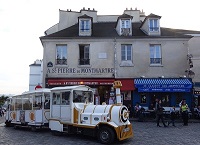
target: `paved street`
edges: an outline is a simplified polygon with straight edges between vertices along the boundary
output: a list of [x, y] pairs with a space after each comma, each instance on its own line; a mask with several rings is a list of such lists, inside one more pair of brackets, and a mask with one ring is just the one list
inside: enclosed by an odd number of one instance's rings
[[[155, 122], [142, 122], [132, 121], [134, 133], [134, 138], [119, 142], [114, 144], [119, 145], [173, 145], [200, 145], [200, 123], [189, 123], [189, 126], [182, 126], [182, 123], [176, 123], [177, 127], [173, 127], [171, 126], [166, 128], [162, 127], [157, 127]], [[99, 144], [95, 138], [88, 137], [79, 135], [72, 135], [54, 136], [48, 131], [46, 130], [38, 132], [31, 132], [30, 130], [26, 129], [15, 130], [15, 129], [11, 127], [7, 128], [1, 123], [0, 132], [0, 145], [61, 145], [65, 144], [70, 145], [72, 144], [77, 145], [99, 145]], [[0, 120], [2, 121], [2, 117]]]

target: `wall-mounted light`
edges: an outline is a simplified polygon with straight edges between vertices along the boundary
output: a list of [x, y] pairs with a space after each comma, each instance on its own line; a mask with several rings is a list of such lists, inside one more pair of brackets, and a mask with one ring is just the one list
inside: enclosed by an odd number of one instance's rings
[[145, 76], [140, 76], [140, 78], [145, 78]]

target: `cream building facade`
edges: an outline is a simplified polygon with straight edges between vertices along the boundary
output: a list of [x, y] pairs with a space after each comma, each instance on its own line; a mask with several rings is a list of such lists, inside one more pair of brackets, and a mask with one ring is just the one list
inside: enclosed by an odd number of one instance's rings
[[97, 15], [97, 11], [93, 9], [87, 9], [83, 8], [80, 12], [59, 10], [59, 22], [44, 32], [45, 36], [40, 37], [44, 49], [43, 54], [43, 87], [51, 87], [67, 85], [73, 85], [84, 84], [92, 87], [96, 93], [96, 103], [108, 102], [110, 96], [111, 98], [114, 92], [112, 84], [114, 80], [121, 80], [123, 87], [121, 88], [123, 100], [125, 104], [132, 104], [133, 107], [138, 101], [143, 107], [148, 107], [156, 98], [160, 98], [166, 106], [177, 105], [181, 99], [186, 98], [189, 104], [192, 104], [193, 99], [191, 94], [192, 90], [192, 84], [191, 80], [187, 75], [186, 70], [191, 69], [188, 60], [188, 42], [193, 36], [180, 33], [175, 29], [163, 28], [160, 26], [161, 16], [153, 14], [146, 16], [144, 12], [136, 9], [125, 9], [122, 15]]

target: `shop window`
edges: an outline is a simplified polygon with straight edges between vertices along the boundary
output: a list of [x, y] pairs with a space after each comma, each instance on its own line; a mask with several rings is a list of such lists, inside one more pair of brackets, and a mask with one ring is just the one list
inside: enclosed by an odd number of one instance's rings
[[147, 102], [146, 94], [141, 94], [141, 104], [146, 104]]
[[166, 96], [162, 96], [161, 99], [162, 103], [164, 107], [168, 107], [169, 105], [169, 96], [167, 94]]
[[127, 90], [126, 92], [122, 92], [123, 97], [124, 95], [124, 100], [131, 100], [131, 95]]

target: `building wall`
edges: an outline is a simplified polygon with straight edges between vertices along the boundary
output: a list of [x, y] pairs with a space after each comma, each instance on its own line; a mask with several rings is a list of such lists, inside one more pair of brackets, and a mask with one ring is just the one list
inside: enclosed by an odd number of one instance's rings
[[41, 68], [42, 61], [40, 60], [36, 60], [34, 63], [29, 66], [30, 67], [29, 82], [29, 91], [31, 91], [35, 89], [35, 86], [39, 85], [38, 84], [42, 85], [42, 74], [43, 76], [42, 71], [42, 66]]
[[193, 82], [200, 82], [200, 43], [199, 45], [200, 39], [200, 35], [197, 35], [195, 36], [189, 40], [189, 54], [192, 54], [193, 68], [191, 68], [192, 70], [195, 74], [194, 79], [193, 77]]
[[[157, 78], [163, 76], [166, 78], [174, 78], [172, 77], [178, 78], [182, 76], [186, 75], [185, 70], [190, 66], [186, 65], [187, 63], [187, 40], [181, 39], [174, 41], [174, 39], [155, 39], [157, 40], [149, 39], [130, 40], [132, 39], [128, 40], [117, 40], [117, 72], [117, 77], [138, 78], [144, 76], [148, 78]], [[151, 66], [150, 63], [150, 44], [161, 44], [162, 61], [162, 65], [158, 66]], [[133, 48], [132, 54], [133, 56], [133, 65], [131, 66], [126, 66], [128, 65], [122, 63], [121, 60], [121, 44], [132, 44]]]
[[[83, 73], [79, 73], [76, 71], [85, 68], [116, 68], [116, 78], [139, 78], [142, 76], [149, 78], [157, 78], [163, 76], [166, 78], [178, 78], [187, 75], [185, 71], [189, 66], [187, 63], [187, 40], [180, 39], [175, 41], [174, 40], [166, 39], [152, 40], [154, 39], [126, 40], [120, 39], [115, 41], [114, 39], [100, 39], [96, 40], [92, 39], [86, 40], [76, 40], [75, 42], [70, 40], [59, 40], [51, 42], [47, 41], [45, 42], [44, 55], [44, 67], [43, 65], [44, 72], [44, 76], [48, 73], [48, 77], [71, 78], [71, 77], [76, 78], [82, 77], [87, 78], [108, 78], [113, 77], [113, 73]], [[158, 66], [150, 66], [150, 55], [149, 44], [161, 44], [162, 56], [162, 65]], [[78, 66], [79, 54], [79, 44], [90, 44], [90, 66]], [[67, 65], [55, 65], [56, 49], [56, 44], [67, 44], [67, 54], [68, 52], [67, 61]], [[133, 48], [133, 61], [131, 66], [127, 65], [121, 62], [121, 44], [132, 44]], [[52, 73], [52, 69], [58, 68], [75, 68], [76, 73], [64, 73], [58, 72]], [[114, 57], [114, 48], [116, 44], [116, 56], [117, 60], [115, 66]], [[53, 62], [54, 66], [50, 68], [46, 67], [48, 62]]]
[[[57, 78], [81, 78], [79, 77], [86, 78], [112, 78], [113, 76], [113, 71], [111, 72], [107, 72], [97, 73], [91, 72], [88, 70], [89, 68], [106, 69], [106, 68], [113, 69], [114, 67], [114, 40], [110, 39], [104, 39], [92, 40], [94, 39], [88, 40], [89, 39], [85, 40], [59, 40], [51, 42], [47, 41], [45, 43], [43, 61], [43, 72], [44, 76], [52, 77]], [[56, 44], [67, 44], [67, 65], [55, 65], [56, 51]], [[90, 44], [90, 65], [79, 65], [79, 44]], [[73, 72], [63, 72], [58, 69], [73, 69]], [[47, 62], [51, 62], [53, 63], [53, 67], [47, 67]], [[45, 81], [44, 78], [43, 81]]]

